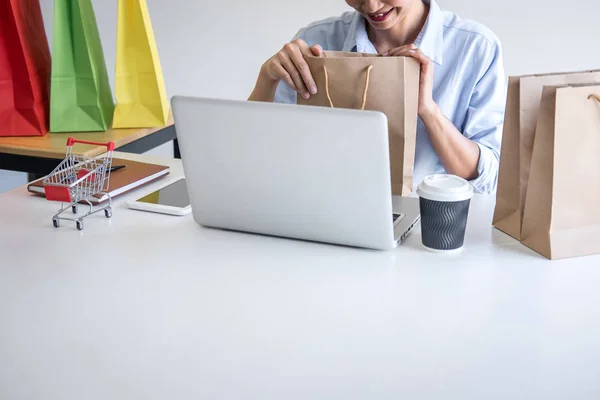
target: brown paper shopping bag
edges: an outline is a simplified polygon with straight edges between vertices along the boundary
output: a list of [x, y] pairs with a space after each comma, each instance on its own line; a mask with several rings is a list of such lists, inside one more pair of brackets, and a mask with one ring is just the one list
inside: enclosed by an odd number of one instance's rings
[[582, 256], [600, 253], [600, 166], [600, 85], [549, 86], [544, 88], [535, 138], [530, 174], [523, 219], [522, 243], [537, 252], [550, 259], [558, 259]]
[[394, 195], [407, 195], [412, 192], [416, 138], [418, 99], [420, 64], [412, 58], [398, 57], [383, 57], [371, 54], [343, 52], [325, 52], [323, 57], [305, 57], [317, 86], [319, 92], [307, 101], [298, 95], [298, 104], [342, 108], [380, 111], [384, 113], [388, 120], [392, 191]]
[[522, 220], [524, 209], [536, 126], [543, 87], [547, 85], [565, 85], [600, 82], [600, 71], [585, 71], [580, 72], [538, 75], [518, 76], [509, 78], [499, 173], [493, 224], [498, 229], [519, 240], [521, 239]]

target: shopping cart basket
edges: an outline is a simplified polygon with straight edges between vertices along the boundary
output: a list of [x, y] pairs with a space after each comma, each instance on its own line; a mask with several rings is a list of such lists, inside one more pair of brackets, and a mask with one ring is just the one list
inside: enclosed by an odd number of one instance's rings
[[[43, 184], [47, 200], [62, 202], [59, 212], [52, 217], [53, 226], [58, 228], [61, 219], [75, 221], [78, 230], [83, 230], [83, 219], [88, 216], [104, 210], [106, 218], [112, 217], [111, 199], [107, 192], [109, 185], [110, 172], [113, 153], [115, 146], [113, 142], [101, 143], [77, 140], [70, 136], [67, 141], [66, 158], [43, 180]], [[108, 153], [94, 158], [73, 154], [73, 147], [75, 143], [106, 146]], [[74, 214], [78, 214], [78, 203], [86, 203], [89, 207], [88, 212], [84, 215], [72, 218], [59, 216], [70, 208]], [[108, 200], [104, 205], [94, 208], [90, 197], [103, 193], [108, 196]]]

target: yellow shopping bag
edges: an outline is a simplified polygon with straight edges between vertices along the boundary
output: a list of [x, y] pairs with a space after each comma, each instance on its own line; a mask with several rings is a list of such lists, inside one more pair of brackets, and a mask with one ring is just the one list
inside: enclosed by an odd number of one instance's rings
[[161, 66], [147, 5], [146, 0], [119, 0], [118, 17], [117, 48], [115, 82], [115, 94], [117, 102], [113, 122], [113, 128], [142, 128], [166, 126], [169, 118], [169, 105]]

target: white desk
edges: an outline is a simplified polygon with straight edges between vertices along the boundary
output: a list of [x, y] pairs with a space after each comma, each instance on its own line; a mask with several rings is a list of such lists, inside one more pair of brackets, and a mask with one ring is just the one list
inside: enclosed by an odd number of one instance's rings
[[[120, 399], [445, 399], [600, 399], [600, 256], [551, 263], [490, 227], [494, 198], [476, 196], [471, 209], [465, 252], [460, 256], [447, 257], [422, 251], [419, 230], [400, 248], [392, 252], [376, 252], [204, 229], [196, 225], [190, 217], [174, 217], [127, 210], [121, 198], [116, 202], [112, 221], [99, 214], [88, 219], [82, 233], [65, 221], [58, 230], [51, 226], [51, 217], [59, 205], [27, 194], [23, 187], [0, 196], [0, 399], [43, 399], [111, 400]], [[171, 159], [172, 179], [181, 174], [181, 163]]]

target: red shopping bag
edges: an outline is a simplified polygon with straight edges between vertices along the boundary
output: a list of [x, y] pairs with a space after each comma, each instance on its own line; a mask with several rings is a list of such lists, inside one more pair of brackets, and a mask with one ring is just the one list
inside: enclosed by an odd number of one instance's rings
[[44, 136], [48, 130], [50, 69], [51, 65], [50, 54], [47, 38], [45, 33], [39, 0], [0, 0], [0, 136]]

